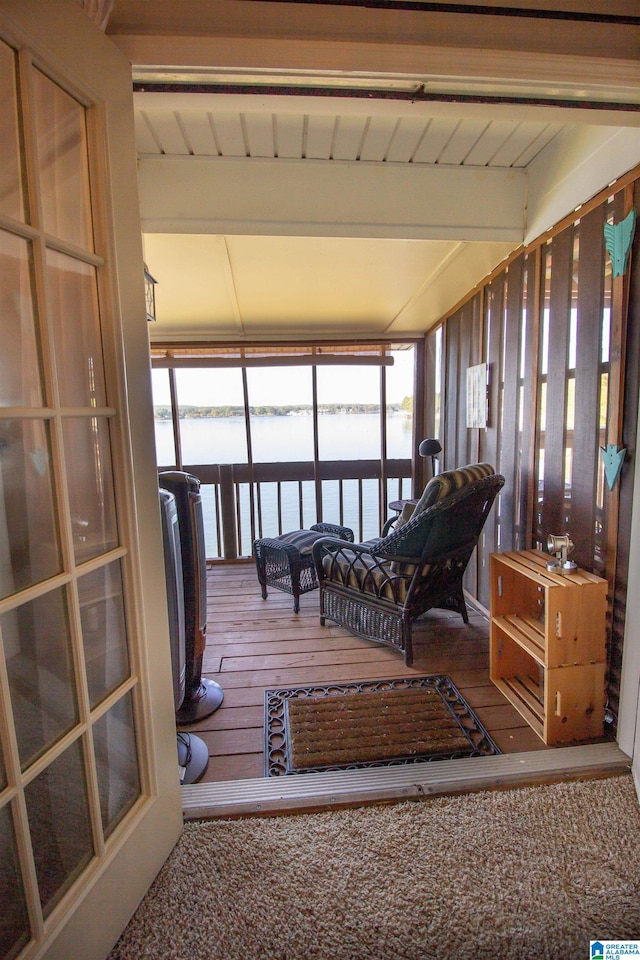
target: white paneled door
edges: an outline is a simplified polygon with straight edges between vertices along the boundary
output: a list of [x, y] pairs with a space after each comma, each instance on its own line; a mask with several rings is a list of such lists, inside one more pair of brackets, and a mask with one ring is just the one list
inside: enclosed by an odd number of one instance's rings
[[0, 959], [41, 957], [90, 960], [104, 957], [180, 834], [181, 814], [155, 462], [133, 128], [131, 80], [128, 64], [73, 0], [1, 0], [0, 11], [0, 645]]

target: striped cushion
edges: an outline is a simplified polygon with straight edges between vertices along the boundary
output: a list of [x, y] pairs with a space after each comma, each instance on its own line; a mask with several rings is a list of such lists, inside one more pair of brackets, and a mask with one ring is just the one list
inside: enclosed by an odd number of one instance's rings
[[[332, 580], [395, 603], [403, 603], [406, 598], [410, 577], [408, 578], [394, 574], [391, 563], [376, 561], [375, 557], [364, 554], [359, 554], [346, 550], [341, 550], [339, 555], [325, 556], [323, 560], [324, 571], [328, 578]], [[411, 573], [416, 568], [412, 566]]]
[[401, 516], [401, 522], [405, 522], [413, 516], [417, 516], [421, 511], [439, 502], [452, 493], [461, 489], [469, 483], [487, 476], [493, 475], [495, 471], [492, 465], [488, 463], [479, 463], [465, 466], [451, 471], [446, 471], [432, 478], [427, 484], [420, 499], [414, 506], [407, 504]]
[[296, 547], [301, 555], [305, 555], [310, 554], [313, 545], [323, 534], [317, 531], [303, 530], [305, 529], [282, 534], [276, 538], [278, 541], [290, 544]]

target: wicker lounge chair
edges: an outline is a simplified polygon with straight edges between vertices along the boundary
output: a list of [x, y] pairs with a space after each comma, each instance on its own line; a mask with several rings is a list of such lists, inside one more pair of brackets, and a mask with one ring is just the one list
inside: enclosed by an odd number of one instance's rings
[[[468, 619], [462, 584], [463, 575], [495, 498], [504, 483], [504, 477], [494, 474], [490, 465], [480, 464], [450, 472], [431, 481], [409, 520], [400, 518], [395, 528], [380, 539], [363, 544], [353, 544], [327, 537], [317, 540], [312, 548], [320, 590], [320, 623], [332, 620], [359, 636], [394, 647], [403, 652], [407, 666], [413, 662], [412, 633], [414, 623], [431, 608], [443, 608], [459, 612], [466, 623]], [[384, 528], [385, 533], [393, 521], [389, 521]]]

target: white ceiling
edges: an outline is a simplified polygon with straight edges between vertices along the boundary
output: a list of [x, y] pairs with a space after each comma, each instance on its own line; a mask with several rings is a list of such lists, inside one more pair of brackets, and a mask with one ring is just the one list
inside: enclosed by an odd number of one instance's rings
[[[462, 238], [434, 239], [347, 236], [241, 235], [198, 233], [194, 226], [188, 234], [144, 231], [145, 256], [150, 271], [158, 281], [156, 293], [158, 321], [151, 332], [154, 339], [178, 337], [282, 337], [295, 329], [300, 336], [333, 336], [345, 333], [374, 336], [419, 333], [518, 245], [519, 240], [467, 241]], [[524, 169], [566, 125], [554, 119], [526, 120], [464, 115], [465, 111], [413, 116], [402, 104], [347, 102], [334, 101], [292, 98], [239, 97], [242, 109], [230, 109], [223, 97], [209, 98], [200, 94], [136, 94], [136, 143], [141, 160], [185, 158], [184, 175], [189, 176], [188, 158], [210, 158], [213, 183], [225, 160], [322, 161], [326, 164], [394, 165], [511, 169]], [[147, 225], [153, 218], [146, 208], [142, 220]]]
[[[336, 36], [344, 25], [345, 41], [322, 46], [319, 29], [337, 9], [305, 4], [223, 3], [204, 0], [198, 10], [211, 15], [200, 31], [193, 3], [153, 5], [115, 1], [112, 36], [132, 61], [138, 88], [134, 100], [145, 260], [157, 282], [157, 322], [149, 326], [152, 340], [261, 340], [420, 335], [524, 241], [530, 224], [549, 226], [539, 211], [547, 205], [556, 211], [558, 190], [569, 195], [567, 212], [608, 183], [610, 163], [601, 159], [621, 145], [620, 173], [640, 160], [637, 105], [638, 65], [626, 58], [615, 62], [509, 50], [505, 16], [494, 20], [504, 33], [496, 51], [434, 47], [426, 61], [427, 46], [359, 44], [353, 38], [360, 26], [349, 17], [379, 16], [348, 5], [335, 13]], [[301, 35], [283, 40], [289, 25], [275, 14], [309, 16], [309, 43]], [[398, 64], [410, 57], [430, 63], [433, 73], [392, 70], [392, 51]], [[571, 26], [551, 20], [535, 25], [543, 39]], [[253, 11], [268, 19], [274, 10], [272, 35], [250, 25]], [[319, 69], [345, 62], [346, 51], [369, 69]], [[228, 39], [212, 36], [229, 10]], [[164, 18], [159, 36], [151, 36], [160, 9]], [[608, 98], [629, 109], [607, 110]], [[534, 20], [519, 41], [526, 48]], [[489, 23], [486, 17], [474, 20], [474, 31]], [[424, 89], [446, 94], [422, 99]], [[470, 49], [475, 39], [468, 33], [463, 40]], [[290, 69], [304, 58], [306, 69]], [[592, 44], [593, 32], [579, 42]], [[389, 21], [379, 21], [384, 36]], [[172, 85], [159, 93], [157, 83]]]
[[311, 159], [330, 161], [348, 161], [456, 165], [475, 167], [526, 168], [566, 123], [548, 120], [494, 119], [489, 111], [457, 109], [411, 115], [410, 108], [397, 101], [391, 109], [381, 112], [379, 102], [351, 101], [336, 108], [333, 97], [329, 109], [325, 101], [299, 97], [293, 99], [246, 95], [233, 97], [228, 107], [221, 96], [211, 98], [198, 94], [177, 96], [139, 93], [136, 97], [136, 140], [139, 153], [148, 156], [188, 156]]
[[[187, 333], [199, 339], [210, 333], [229, 339], [296, 336], [309, 337], [402, 335], [425, 329], [417, 304], [449, 263], [466, 248], [455, 242], [348, 238], [146, 234], [145, 255], [150, 269], [159, 281], [156, 291], [158, 321], [151, 331], [154, 340]], [[509, 244], [489, 244], [497, 260], [511, 248]]]

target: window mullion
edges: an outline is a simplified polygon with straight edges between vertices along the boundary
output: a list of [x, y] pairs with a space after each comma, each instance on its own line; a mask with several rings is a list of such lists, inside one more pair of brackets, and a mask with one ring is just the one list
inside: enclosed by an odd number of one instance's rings
[[0, 741], [2, 745], [8, 788], [6, 795], [13, 822], [16, 844], [21, 870], [21, 876], [31, 928], [32, 939], [38, 939], [43, 935], [44, 923], [34, 859], [25, 798], [22, 786], [22, 776], [16, 732], [12, 712], [8, 677], [4, 653], [0, 643]]

